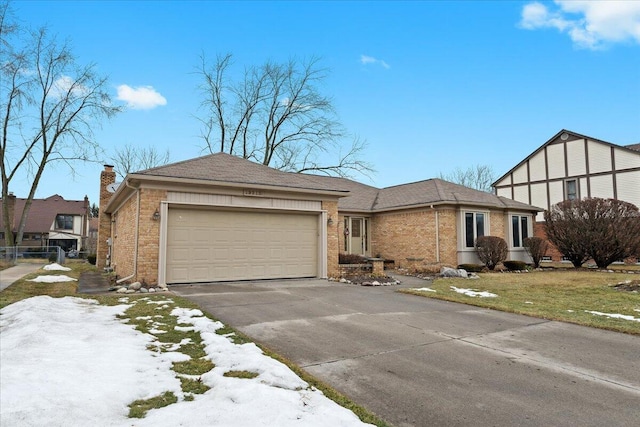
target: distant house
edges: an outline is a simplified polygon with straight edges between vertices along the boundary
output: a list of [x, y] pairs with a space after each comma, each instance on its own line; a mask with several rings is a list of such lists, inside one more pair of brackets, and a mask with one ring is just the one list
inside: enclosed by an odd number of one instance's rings
[[[591, 197], [610, 198], [626, 201], [640, 207], [640, 144], [622, 146], [566, 130], [561, 130], [492, 184], [497, 195], [548, 209], [560, 201]], [[544, 236], [543, 226], [544, 217], [541, 211], [536, 218], [536, 235]], [[560, 260], [561, 254], [552, 252], [553, 260]]]
[[[23, 233], [22, 247], [33, 247], [60, 246], [64, 251], [75, 250], [84, 250], [89, 231], [89, 201], [87, 197], [82, 201], [66, 200], [61, 196], [57, 194], [44, 199], [33, 199]], [[12, 195], [1, 203], [9, 203], [10, 220], [13, 224], [14, 239], [17, 232], [20, 219], [26, 203], [26, 199], [16, 197]], [[4, 225], [3, 220], [0, 215], [0, 246], [5, 246]]]
[[476, 238], [483, 235], [497, 235], [510, 242], [510, 259], [527, 259], [521, 240], [533, 234], [533, 219], [540, 209], [533, 206], [437, 179], [433, 179], [380, 189], [347, 179], [284, 172], [226, 154], [219, 153], [129, 174], [125, 178], [124, 185], [114, 185], [115, 173], [112, 166], [106, 166], [100, 177], [100, 216], [97, 266], [103, 267], [109, 264], [121, 279], [163, 283], [216, 282], [220, 281], [312, 277], [335, 277], [338, 273], [338, 256], [340, 252], [395, 260], [396, 266], [427, 267], [450, 266], [478, 262], [473, 245]]

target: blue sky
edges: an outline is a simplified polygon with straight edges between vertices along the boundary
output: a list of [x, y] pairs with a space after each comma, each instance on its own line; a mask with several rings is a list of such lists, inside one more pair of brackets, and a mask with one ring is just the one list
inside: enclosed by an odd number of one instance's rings
[[[95, 133], [106, 154], [98, 163], [77, 167], [78, 175], [73, 180], [62, 164], [47, 171], [35, 197], [45, 197], [57, 193], [68, 199], [98, 201], [99, 173], [116, 148], [126, 145], [156, 146], [161, 152], [169, 148], [173, 162], [203, 155], [198, 120], [198, 76], [194, 74], [201, 52], [213, 59], [217, 54], [232, 53], [238, 72], [246, 65], [259, 65], [269, 59], [279, 61], [317, 56], [330, 71], [321, 91], [332, 98], [341, 120], [350, 132], [369, 142], [364, 158], [378, 170], [371, 178], [359, 177], [362, 182], [381, 187], [426, 179], [477, 164], [490, 165], [500, 176], [563, 128], [622, 145], [640, 142], [640, 2], [590, 1], [558, 2], [507, 1], [353, 2], [150, 2], [15, 1], [12, 5], [17, 16], [24, 24], [36, 27], [47, 25], [52, 32], [70, 40], [81, 63], [96, 62], [98, 71], [108, 76], [114, 100], [129, 107]], [[26, 197], [30, 178], [24, 176], [9, 188], [19, 197]]]

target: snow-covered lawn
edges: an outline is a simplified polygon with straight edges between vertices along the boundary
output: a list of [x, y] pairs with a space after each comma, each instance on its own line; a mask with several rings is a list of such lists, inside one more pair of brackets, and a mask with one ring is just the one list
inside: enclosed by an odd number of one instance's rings
[[[159, 343], [154, 335], [140, 332], [116, 317], [135, 304], [158, 304], [148, 297], [129, 302], [125, 297], [118, 306], [103, 306], [92, 300], [69, 297], [56, 299], [46, 296], [38, 296], [14, 303], [0, 310], [0, 423], [1, 427], [32, 425], [67, 426], [358, 426], [365, 425], [350, 411], [340, 406], [306, 383], [283, 364], [267, 356], [253, 343], [236, 345], [228, 338], [215, 332], [224, 325], [204, 317], [199, 310], [180, 308], [169, 298], [161, 302], [160, 307], [168, 305], [183, 330], [192, 329], [200, 334], [207, 356], [216, 367], [199, 377], [199, 381], [211, 388], [203, 394], [183, 393], [179, 379], [172, 369], [172, 363], [189, 357], [179, 351], [181, 343], [159, 351], [165, 344]], [[135, 400], [151, 398], [171, 391], [177, 398], [177, 403], [149, 411], [144, 419], [128, 418], [129, 406]], [[247, 371], [258, 375], [251, 379], [227, 377], [222, 375], [230, 371]], [[163, 328], [162, 319], [147, 319], [156, 328]]]

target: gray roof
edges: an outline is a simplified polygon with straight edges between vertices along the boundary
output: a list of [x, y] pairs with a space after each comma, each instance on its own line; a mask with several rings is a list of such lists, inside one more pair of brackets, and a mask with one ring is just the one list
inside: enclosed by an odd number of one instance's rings
[[627, 145], [624, 147], [635, 151], [640, 151], [640, 143], [636, 143], [638, 144], [633, 144]]
[[277, 186], [289, 188], [315, 190], [325, 190], [343, 192], [349, 191], [337, 185], [332, 188], [327, 187], [326, 182], [318, 180], [315, 176], [281, 171], [235, 156], [224, 153], [217, 153], [201, 157], [136, 172], [135, 175], [174, 178], [181, 178], [230, 183]]
[[347, 196], [339, 198], [338, 207], [340, 211], [375, 212], [444, 203], [476, 205], [499, 208], [511, 208], [532, 211], [541, 209], [519, 202], [438, 179], [433, 179], [389, 187], [381, 189], [354, 181], [346, 178], [284, 172], [238, 157], [223, 153], [218, 153], [137, 172], [134, 175], [174, 178], [183, 178], [210, 181], [255, 185], [279, 186], [288, 188], [342, 192]]

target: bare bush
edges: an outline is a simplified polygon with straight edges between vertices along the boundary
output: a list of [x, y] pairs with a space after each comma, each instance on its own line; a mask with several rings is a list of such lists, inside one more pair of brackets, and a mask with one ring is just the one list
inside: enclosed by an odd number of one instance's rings
[[545, 212], [545, 229], [549, 239], [577, 268], [591, 257], [599, 268], [606, 268], [613, 262], [638, 254], [640, 250], [640, 212], [636, 206], [630, 203], [614, 199], [588, 198], [582, 200], [564, 201], [553, 206], [550, 210]]
[[537, 237], [530, 237], [523, 240], [525, 249], [529, 255], [532, 259], [534, 268], [540, 268], [540, 262], [546, 253], [548, 246], [548, 242], [544, 239]]
[[489, 270], [494, 270], [497, 265], [507, 259], [508, 252], [508, 245], [504, 239], [496, 236], [481, 236], [476, 239], [475, 248], [478, 256], [482, 263], [484, 263]]

